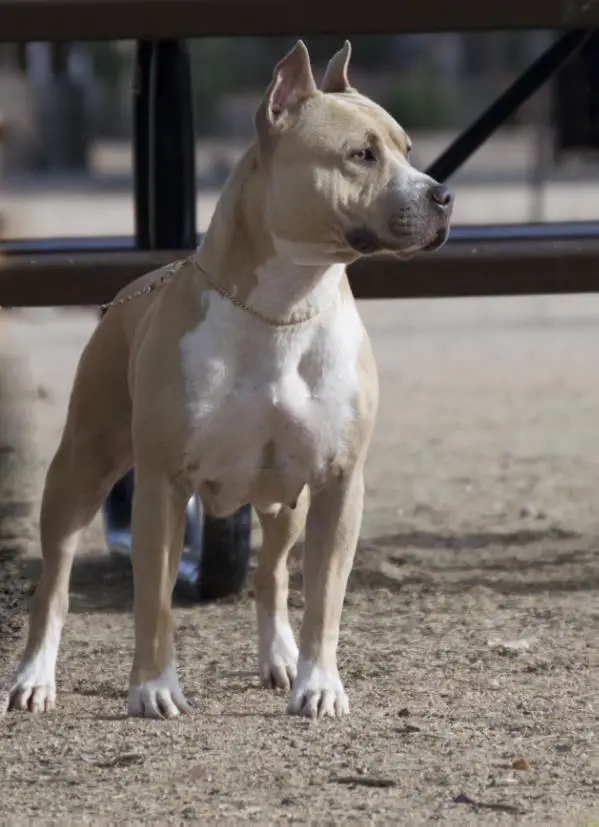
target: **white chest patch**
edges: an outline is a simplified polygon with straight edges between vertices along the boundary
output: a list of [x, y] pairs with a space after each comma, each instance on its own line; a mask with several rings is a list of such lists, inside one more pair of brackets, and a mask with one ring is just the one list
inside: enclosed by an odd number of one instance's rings
[[[305, 485], [318, 481], [329, 463], [343, 452], [348, 428], [355, 415], [358, 387], [357, 360], [364, 333], [354, 302], [337, 299], [337, 288], [342, 271], [335, 265], [322, 271], [316, 290], [311, 290], [301, 308], [323, 313], [311, 323], [288, 328], [272, 328], [213, 291], [206, 294], [207, 312], [201, 323], [181, 339], [181, 359], [187, 395], [189, 422], [186, 462], [207, 508], [218, 517], [232, 512], [248, 501], [261, 508], [276, 502], [292, 503]], [[248, 302], [261, 312], [273, 317], [284, 311], [286, 298], [281, 288], [286, 282], [297, 296], [299, 275], [280, 273], [265, 266], [258, 285]]]

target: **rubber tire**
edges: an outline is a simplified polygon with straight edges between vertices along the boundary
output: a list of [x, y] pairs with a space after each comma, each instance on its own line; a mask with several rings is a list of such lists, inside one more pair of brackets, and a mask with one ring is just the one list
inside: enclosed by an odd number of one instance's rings
[[[182, 580], [177, 581], [176, 592], [194, 601], [207, 602], [239, 595], [244, 589], [247, 579], [251, 555], [252, 508], [245, 506], [227, 519], [216, 519], [202, 514], [201, 505], [196, 497], [196, 507], [188, 508], [185, 545], [201, 549], [197, 559], [198, 571], [194, 586]], [[133, 472], [129, 472], [113, 488], [103, 506], [103, 515], [106, 532], [110, 528], [130, 531], [134, 479]], [[117, 558], [126, 559], [130, 566], [130, 555], [116, 553]]]
[[246, 583], [250, 563], [251, 551], [252, 510], [250, 506], [245, 506], [230, 517], [223, 519], [216, 519], [204, 514], [203, 537], [203, 545], [198, 582], [198, 599], [203, 602], [238, 595], [243, 591]]

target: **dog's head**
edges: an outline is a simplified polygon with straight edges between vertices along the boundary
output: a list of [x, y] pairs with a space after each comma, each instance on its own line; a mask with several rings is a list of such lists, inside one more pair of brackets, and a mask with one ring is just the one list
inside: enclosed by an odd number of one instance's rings
[[454, 197], [449, 190], [412, 166], [409, 161], [410, 141], [404, 130], [385, 110], [352, 88], [348, 82], [347, 70], [351, 52], [349, 41], [329, 62], [320, 90], [316, 86], [306, 46], [300, 40], [294, 48], [275, 68], [273, 79], [256, 114], [255, 122], [261, 161], [266, 175], [266, 207], [268, 224], [276, 244], [285, 246], [297, 258], [313, 259], [317, 263], [335, 260], [348, 262], [360, 256], [380, 252], [392, 252], [404, 258], [418, 251], [438, 249], [447, 239]]

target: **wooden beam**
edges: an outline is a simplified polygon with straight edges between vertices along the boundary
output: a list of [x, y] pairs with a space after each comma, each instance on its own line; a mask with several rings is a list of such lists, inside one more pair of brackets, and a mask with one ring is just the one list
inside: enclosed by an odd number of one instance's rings
[[[362, 259], [348, 270], [356, 298], [367, 299], [431, 298], [439, 297], [520, 295], [599, 292], [599, 236], [552, 239], [548, 236], [535, 238], [488, 238], [480, 241], [470, 238], [452, 240], [441, 250], [431, 255], [420, 255], [405, 263], [388, 255]], [[31, 306], [97, 305], [110, 300], [121, 288], [138, 276], [182, 256], [181, 251], [99, 251], [53, 252], [49, 253], [9, 252], [0, 258], [0, 306]]]
[[370, 0], [369, 4], [323, 2], [319, 0], [292, 2], [285, 0], [0, 0], [0, 38], [2, 42], [31, 41], [187, 38], [207, 36], [242, 36], [340, 34], [392, 34], [404, 32], [465, 31], [492, 29], [599, 29], [599, 3], [586, 0], [504, 0], [486, 3], [475, 0], [426, 0], [400, 4], [384, 0]]

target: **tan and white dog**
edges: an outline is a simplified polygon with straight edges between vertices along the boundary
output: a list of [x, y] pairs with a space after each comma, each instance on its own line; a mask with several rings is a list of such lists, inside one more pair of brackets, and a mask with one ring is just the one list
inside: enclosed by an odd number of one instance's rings
[[[68, 603], [70, 573], [79, 533], [91, 520], [116, 480], [134, 464], [133, 543], [135, 648], [128, 702], [129, 714], [169, 718], [189, 710], [177, 678], [171, 601], [184, 535], [186, 502], [197, 491], [209, 513], [223, 517], [251, 502], [262, 524], [263, 543], [255, 579], [259, 642], [259, 671], [264, 686], [292, 689], [288, 712], [314, 717], [345, 715], [350, 707], [335, 662], [341, 612], [360, 527], [363, 504], [363, 468], [377, 410], [378, 388], [374, 358], [346, 278], [345, 266], [360, 256], [386, 250], [401, 256], [438, 248], [448, 238], [452, 193], [409, 164], [410, 139], [389, 114], [348, 85], [349, 42], [331, 59], [320, 89], [315, 84], [306, 47], [300, 42], [278, 65], [255, 119], [256, 138], [225, 185], [201, 249], [173, 268], [143, 276], [119, 294], [125, 300], [109, 308], [82, 354], [74, 383], [64, 433], [47, 475], [40, 518], [43, 573], [33, 600], [27, 647], [10, 691], [11, 707], [41, 712], [55, 706], [55, 663]], [[306, 526], [304, 562], [305, 608], [297, 647], [288, 618], [287, 554]], [[164, 285], [145, 296], [138, 292], [162, 278]]]

